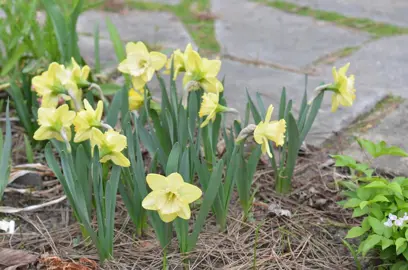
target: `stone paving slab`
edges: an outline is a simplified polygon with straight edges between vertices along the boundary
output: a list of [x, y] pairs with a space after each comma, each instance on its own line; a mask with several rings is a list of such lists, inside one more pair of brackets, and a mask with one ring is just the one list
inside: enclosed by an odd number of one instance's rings
[[217, 38], [225, 54], [243, 59], [266, 62], [300, 69], [312, 64], [317, 59], [346, 47], [357, 46], [368, 40], [369, 36], [365, 33], [339, 27], [323, 21], [317, 21], [312, 18], [286, 13], [259, 3], [250, 2], [246, 0], [212, 0], [212, 11], [219, 17], [215, 24]]
[[151, 45], [174, 49], [181, 48], [185, 48], [187, 43], [193, 43], [191, 38], [178, 18], [172, 14], [164, 12], [150, 12], [133, 10], [123, 14], [98, 11], [88, 11], [81, 14], [78, 20], [77, 29], [79, 33], [93, 34], [95, 25], [99, 23], [100, 31], [100, 36], [103, 38], [109, 38], [109, 33], [106, 26], [106, 18], [110, 18], [110, 19], [116, 27], [123, 41], [143, 41]]
[[[392, 145], [400, 147], [406, 151], [408, 151], [408, 141], [406, 137], [408, 129], [408, 101], [405, 101], [401, 106], [389, 115], [377, 126], [365, 134], [358, 137], [370, 140], [377, 143], [383, 140], [389, 145]], [[408, 158], [402, 157], [384, 156], [374, 160], [373, 165], [374, 167], [394, 174], [408, 176]], [[344, 154], [349, 155], [360, 161], [368, 162], [367, 157], [360, 148], [356, 142], [351, 147], [344, 152]]]
[[[99, 54], [101, 67], [104, 68], [110, 67], [118, 65], [119, 61], [116, 59], [116, 55], [111, 41], [106, 39], [100, 39], [99, 44], [100, 48], [100, 52]], [[94, 42], [94, 38], [90, 36], [80, 36], [78, 41], [80, 49], [81, 55], [83, 57], [87, 64], [93, 67], [95, 62], [95, 58], [94, 55], [95, 51]]]
[[408, 13], [408, 1], [404, 0], [285, 0], [286, 2], [290, 2], [298, 5], [305, 6], [315, 9], [330, 11], [353, 17], [364, 18], [368, 18], [380, 22], [384, 22], [401, 26], [408, 26], [408, 18], [406, 14]]
[[148, 2], [159, 3], [163, 4], [176, 5], [180, 3], [182, 1], [180, 0], [142, 0], [140, 1], [141, 0], [135, 2]]
[[385, 38], [367, 44], [362, 48], [350, 56], [336, 61], [335, 66], [339, 67], [350, 61], [350, 73], [355, 75], [356, 79], [357, 99], [363, 99], [367, 97], [358, 94], [360, 89], [371, 89], [366, 93], [370, 95], [383, 90], [394, 95], [408, 98], [408, 78], [407, 74], [408, 66], [408, 36], [395, 36], [397, 37]]

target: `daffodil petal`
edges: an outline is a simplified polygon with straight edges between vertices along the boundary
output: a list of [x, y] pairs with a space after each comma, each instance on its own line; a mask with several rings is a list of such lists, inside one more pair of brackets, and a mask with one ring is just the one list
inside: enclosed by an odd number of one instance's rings
[[144, 81], [140, 76], [138, 77], [132, 77], [132, 82], [133, 88], [137, 89], [141, 89], [145, 86], [146, 82], [147, 81]]
[[151, 62], [152, 67], [156, 70], [159, 70], [163, 68], [166, 63], [167, 59], [167, 57], [165, 54], [158, 52], [150, 52], [150, 56]]
[[158, 191], [153, 191], [148, 194], [144, 199], [142, 202], [142, 207], [147, 210], [159, 210], [158, 205], [157, 205], [160, 200], [164, 200], [161, 197], [165, 196], [165, 192], [160, 190]]
[[267, 112], [265, 118], [265, 123], [266, 123], [270, 122], [272, 114], [274, 109], [273, 105], [270, 105], [267, 110]]
[[33, 138], [38, 141], [43, 140], [47, 140], [53, 138], [53, 134], [52, 129], [51, 131], [49, 127], [41, 126], [35, 131]]
[[179, 199], [186, 203], [191, 203], [197, 200], [202, 196], [202, 192], [201, 189], [196, 186], [193, 185], [188, 183], [185, 183], [178, 189]]
[[153, 191], [162, 190], [166, 190], [169, 186], [169, 181], [165, 176], [158, 174], [151, 173], [147, 175], [146, 180], [148, 185]]
[[184, 181], [182, 177], [179, 173], [173, 173], [167, 176], [169, 186], [173, 188], [177, 188], [184, 184]]
[[158, 211], [159, 216], [162, 220], [163, 221], [166, 223], [172, 222], [173, 220], [177, 218], [178, 214], [179, 213], [165, 214], [161, 213], [161, 211]]
[[112, 157], [110, 157], [113, 163], [119, 166], [124, 167], [128, 167], [130, 166], [130, 162], [122, 153], [118, 152], [113, 152], [109, 155]]
[[74, 138], [74, 142], [77, 143], [88, 140], [89, 138], [90, 140], [91, 134], [91, 129], [83, 131], [77, 131]]
[[180, 207], [180, 209], [178, 213], [177, 212], [178, 217], [182, 218], [183, 219], [187, 220], [191, 218], [191, 212], [190, 208], [188, 204], [181, 204]]

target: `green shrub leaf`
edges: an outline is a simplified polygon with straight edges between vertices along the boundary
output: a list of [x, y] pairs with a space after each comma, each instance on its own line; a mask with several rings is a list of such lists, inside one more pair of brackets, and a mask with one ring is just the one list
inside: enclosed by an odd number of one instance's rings
[[354, 238], [358, 237], [362, 235], [367, 231], [360, 227], [353, 227], [353, 228], [349, 230], [345, 238]]

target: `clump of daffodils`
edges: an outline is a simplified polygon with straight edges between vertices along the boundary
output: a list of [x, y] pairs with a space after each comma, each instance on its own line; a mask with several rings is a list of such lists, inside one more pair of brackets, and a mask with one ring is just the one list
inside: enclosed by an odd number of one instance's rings
[[394, 226], [399, 227], [403, 227], [405, 221], [408, 221], [408, 217], [407, 213], [404, 213], [404, 216], [400, 218], [399, 219], [396, 215], [390, 214], [389, 215], [387, 221], [383, 224], [387, 227], [392, 227]]

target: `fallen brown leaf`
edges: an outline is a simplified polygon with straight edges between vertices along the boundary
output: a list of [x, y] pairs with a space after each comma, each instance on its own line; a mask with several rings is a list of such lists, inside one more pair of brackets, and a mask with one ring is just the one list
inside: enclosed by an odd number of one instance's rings
[[32, 254], [22, 250], [16, 250], [12, 249], [0, 248], [0, 269], [9, 270], [14, 270], [18, 268], [19, 267], [27, 266], [28, 265], [36, 262], [39, 256], [37, 255]]

